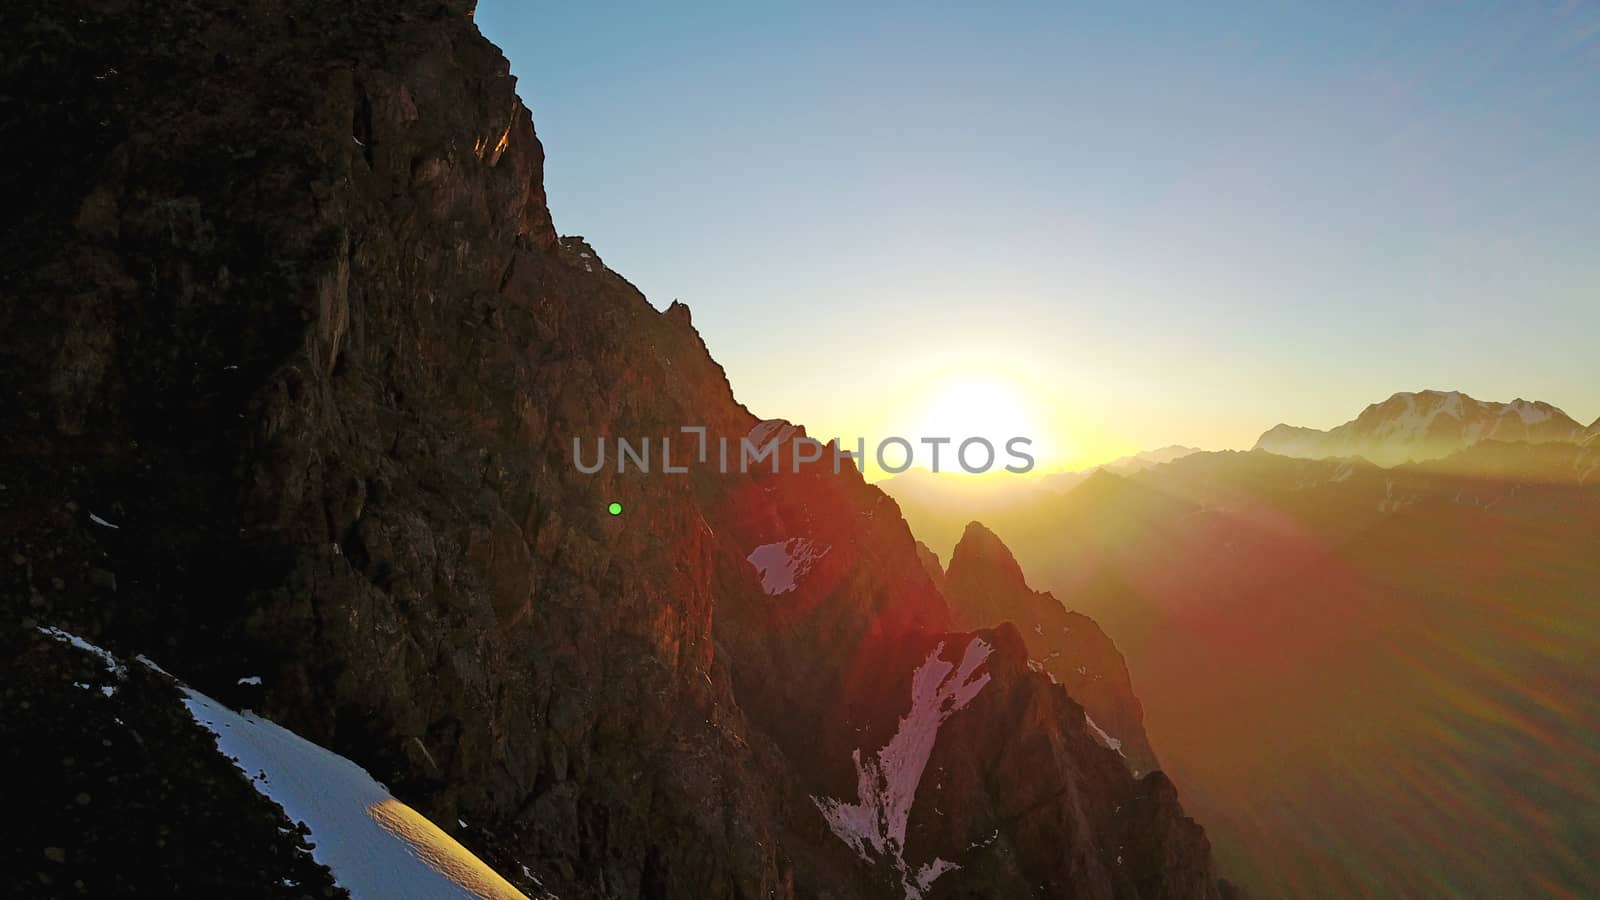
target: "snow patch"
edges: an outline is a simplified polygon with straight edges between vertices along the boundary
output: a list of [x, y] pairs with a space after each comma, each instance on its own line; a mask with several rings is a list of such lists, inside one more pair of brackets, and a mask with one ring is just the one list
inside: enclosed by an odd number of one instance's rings
[[37, 629], [46, 635], [98, 657], [102, 662], [108, 672], [120, 681], [125, 680], [127, 673], [126, 667], [112, 654], [100, 647], [78, 636], [59, 628], [42, 626]]
[[1450, 416], [1458, 420], [1463, 418], [1462, 396], [1457, 392], [1438, 394], [1429, 392], [1422, 396], [1431, 400], [1437, 397], [1438, 401], [1422, 406], [1418, 404], [1419, 395], [1412, 393], [1397, 394], [1395, 398], [1403, 398], [1406, 408], [1398, 415], [1379, 424], [1373, 433], [1377, 436], [1397, 435], [1404, 440], [1417, 441], [1424, 438], [1440, 415]]
[[173, 679], [174, 681], [179, 680], [146, 656], [139, 654], [134, 658], [147, 668]]
[[831, 550], [831, 546], [825, 546], [820, 549], [809, 539], [793, 538], [787, 540], [758, 546], [746, 558], [757, 570], [762, 580], [762, 587], [766, 594], [774, 596], [795, 590], [801, 577], [807, 573], [815, 562]]
[[396, 799], [359, 766], [261, 717], [235, 712], [207, 696], [180, 684], [186, 707], [197, 723], [215, 734], [218, 750], [232, 759], [260, 794], [282, 807], [290, 820], [304, 822], [311, 832], [312, 854], [355, 899], [410, 896], [488, 900], [526, 900], [525, 896], [430, 821]]
[[1549, 409], [1542, 409], [1536, 404], [1521, 400], [1516, 400], [1506, 406], [1501, 415], [1515, 413], [1525, 425], [1531, 425], [1550, 420], [1553, 416]]
[[761, 421], [748, 432], [746, 438], [755, 448], [761, 448], [775, 441], [781, 445], [787, 442], [797, 431], [795, 426], [783, 419], [770, 419]]
[[[174, 679], [185, 698], [182, 702], [195, 721], [215, 736], [218, 751], [231, 759], [258, 792], [281, 807], [291, 821], [303, 822], [311, 832], [312, 854], [355, 899], [409, 896], [471, 900], [528, 900], [520, 892], [434, 824], [398, 800], [356, 764], [252, 713], [240, 714]], [[40, 632], [98, 657], [118, 680], [126, 680], [127, 667], [111, 653], [61, 628], [39, 627]], [[148, 669], [172, 677], [148, 658], [137, 657]], [[109, 697], [114, 688], [100, 688]]]
[[1085, 720], [1096, 741], [1106, 748], [1114, 751], [1126, 758], [1122, 750], [1122, 741], [1111, 736], [1097, 725], [1089, 714], [1085, 712]]
[[907, 826], [915, 795], [942, 725], [952, 714], [968, 705], [989, 682], [989, 673], [976, 673], [994, 649], [980, 638], [973, 638], [964, 650], [959, 667], [941, 657], [946, 644], [941, 641], [913, 674], [910, 710], [900, 718], [895, 735], [871, 758], [863, 761], [859, 748], [852, 754], [858, 776], [858, 802], [848, 803], [830, 798], [811, 797], [835, 834], [868, 862], [888, 860], [900, 874], [905, 900], [921, 900], [937, 877], [960, 866], [937, 858], [913, 871], [904, 860]]

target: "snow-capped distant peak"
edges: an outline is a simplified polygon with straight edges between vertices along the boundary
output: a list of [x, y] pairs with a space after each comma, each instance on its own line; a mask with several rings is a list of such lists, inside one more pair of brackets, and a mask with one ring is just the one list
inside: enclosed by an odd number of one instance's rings
[[1426, 390], [1419, 392], [1399, 392], [1380, 403], [1369, 405], [1357, 418], [1326, 431], [1279, 425], [1261, 435], [1255, 448], [1292, 457], [1320, 458], [1361, 456], [1382, 466], [1445, 456], [1485, 440], [1516, 442], [1578, 441], [1584, 429], [1559, 409], [1545, 402], [1517, 399], [1508, 403], [1481, 402], [1459, 391]]
[[1530, 425], [1550, 420], [1556, 411], [1546, 403], [1524, 401], [1519, 398], [1504, 406], [1501, 412], [1502, 417], [1513, 414], [1518, 416], [1523, 423]]
[[1459, 419], [1463, 417], [1464, 395], [1457, 391], [1451, 391], [1441, 395], [1442, 401], [1440, 408], [1443, 413]]

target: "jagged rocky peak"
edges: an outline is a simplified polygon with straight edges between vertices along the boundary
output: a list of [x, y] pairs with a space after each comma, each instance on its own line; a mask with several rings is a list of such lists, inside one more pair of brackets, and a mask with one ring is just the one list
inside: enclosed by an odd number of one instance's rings
[[691, 310], [689, 306], [675, 298], [663, 313], [669, 320], [688, 328], [693, 327]]
[[[1135, 780], [1120, 755], [1069, 694], [1038, 671], [1016, 626], [1006, 622], [998, 627], [884, 645], [862, 660], [860, 707], [874, 710], [863, 728], [870, 740], [850, 756], [854, 765], [840, 795], [815, 797], [832, 833], [874, 867], [889, 874], [896, 898], [1115, 896], [1216, 898], [1224, 888], [1209, 875], [1209, 846], [1197, 826], [1181, 814], [1176, 791], [1159, 772]], [[1018, 734], [1037, 734], [1046, 722], [1051, 741], [1017, 740]], [[1159, 872], [1151, 882], [1133, 871]]]
[[1557, 407], [1542, 401], [1529, 401], [1519, 398], [1508, 403], [1481, 402], [1459, 391], [1426, 390], [1419, 392], [1400, 392], [1379, 403], [1370, 404], [1353, 420], [1327, 431], [1279, 424], [1261, 435], [1254, 449], [1295, 457], [1320, 458], [1359, 456], [1385, 466], [1446, 456], [1483, 441], [1538, 443], [1549, 442], [1577, 442], [1584, 429]]
[[1002, 539], [980, 523], [971, 522], [953, 552], [943, 590], [958, 623], [968, 628], [991, 627], [1007, 621], [1018, 628], [1035, 668], [1066, 688], [1069, 695], [1084, 707], [1091, 730], [1104, 745], [1120, 753], [1136, 776], [1155, 770], [1159, 764], [1143, 727], [1143, 708], [1135, 695], [1126, 663], [1113, 642], [1093, 619], [1067, 609], [1050, 593], [1030, 590], [1020, 565]]
[[953, 551], [947, 576], [959, 583], [981, 583], [994, 590], [1010, 591], [1026, 587], [1026, 580], [1020, 565], [1002, 540], [980, 522], [974, 521], [969, 523]]

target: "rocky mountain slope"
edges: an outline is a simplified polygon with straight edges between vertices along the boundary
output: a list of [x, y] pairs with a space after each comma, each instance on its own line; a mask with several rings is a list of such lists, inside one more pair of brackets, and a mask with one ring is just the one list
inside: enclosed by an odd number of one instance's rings
[[[804, 434], [743, 409], [679, 303], [660, 313], [580, 239], [557, 237], [544, 201], [541, 147], [500, 54], [475, 31], [466, 1], [43, 4], [28, 0], [1, 13], [0, 118], [15, 156], [0, 178], [8, 215], [0, 232], [0, 375], [0, 537], [8, 552], [0, 604], [8, 632], [61, 625], [127, 659], [143, 653], [220, 703], [244, 707], [357, 763], [529, 894], [546, 886], [561, 897], [1217, 897], [1207, 841], [1159, 772], [1138, 778], [1090, 730], [1081, 705], [1037, 671], [1014, 627], [959, 632], [892, 500], [827, 461], [740, 474], [575, 468], [573, 443], [627, 436], [679, 462], [695, 425], [711, 439]], [[138, 845], [146, 864], [120, 872], [104, 862], [137, 852], [116, 834], [92, 853], [66, 839], [18, 852], [68, 867], [48, 876], [95, 896], [199, 888], [178, 848]], [[7, 719], [8, 741], [30, 753], [66, 709]], [[231, 885], [230, 896], [274, 896], [285, 864], [263, 862], [264, 882]], [[73, 781], [43, 782], [41, 808], [70, 801]], [[123, 783], [122, 803], [159, 806], [164, 795]], [[251, 796], [242, 777], [210, 802]]]
[[1481, 402], [1459, 392], [1430, 391], [1397, 393], [1384, 402], [1368, 406], [1356, 419], [1327, 431], [1280, 424], [1262, 434], [1254, 449], [1300, 458], [1360, 457], [1384, 466], [1447, 456], [1482, 441], [1538, 443], [1547, 442], [1576, 442], [1585, 434], [1582, 426], [1556, 407], [1543, 402], [1518, 399], [1508, 403]]

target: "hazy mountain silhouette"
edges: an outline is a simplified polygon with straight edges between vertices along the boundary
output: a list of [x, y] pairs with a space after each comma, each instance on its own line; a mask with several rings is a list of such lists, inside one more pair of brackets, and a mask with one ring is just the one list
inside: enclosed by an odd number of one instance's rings
[[915, 469], [877, 482], [877, 486], [892, 496], [918, 524], [918, 537], [934, 546], [954, 546], [961, 538], [969, 521], [998, 518], [1045, 503], [1069, 491], [1099, 472], [1129, 474], [1201, 451], [1192, 448], [1174, 445], [1151, 451], [1145, 451], [1081, 470], [1046, 474], [1035, 478], [1001, 476], [975, 477], [956, 472], [934, 473], [924, 469]]
[[1480, 402], [1461, 392], [1430, 391], [1397, 393], [1384, 402], [1370, 405], [1356, 418], [1327, 432], [1280, 424], [1261, 435], [1254, 448], [1282, 455], [1307, 458], [1360, 457], [1385, 466], [1446, 456], [1483, 441], [1539, 443], [1552, 441], [1575, 442], [1584, 437], [1584, 428], [1556, 407], [1544, 402], [1518, 399], [1508, 403]]
[[[1013, 507], [985, 521], [1011, 547], [1030, 580], [1101, 623], [1121, 649], [1137, 682], [1151, 740], [1187, 799], [1212, 829], [1222, 866], [1264, 896], [1583, 896], [1600, 878], [1590, 847], [1600, 842], [1600, 669], [1600, 476], [1595, 441], [1568, 443], [1571, 425], [1554, 412], [1534, 423], [1522, 419], [1547, 407], [1529, 404], [1461, 419], [1550, 440], [1513, 444], [1484, 436], [1445, 458], [1383, 468], [1361, 459], [1296, 459], [1261, 451], [1195, 454], [1127, 476], [1098, 473], [1067, 494]], [[1439, 448], [1464, 438], [1453, 424], [1422, 431], [1431, 438], [1382, 446]], [[1387, 420], [1416, 421], [1415, 407], [1403, 400], [1375, 406]], [[1364, 450], [1387, 437], [1366, 415]], [[925, 528], [917, 504], [902, 504], [914, 529]]]

